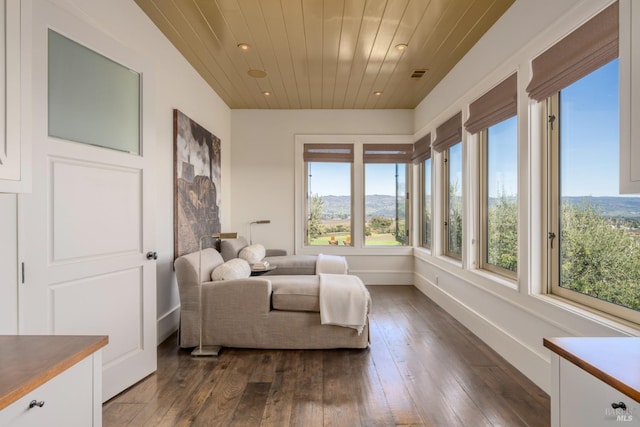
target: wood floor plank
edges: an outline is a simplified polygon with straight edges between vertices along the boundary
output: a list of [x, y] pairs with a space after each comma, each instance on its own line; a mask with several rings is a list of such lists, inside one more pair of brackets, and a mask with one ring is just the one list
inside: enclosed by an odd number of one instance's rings
[[276, 366], [274, 378], [268, 396], [263, 417], [261, 423], [261, 427], [279, 427], [289, 425], [292, 417], [292, 410], [298, 370], [301, 362], [301, 350], [290, 350], [281, 353]]
[[324, 352], [323, 368], [323, 417], [325, 426], [346, 426], [357, 427], [361, 426], [366, 427], [366, 425], [361, 424], [358, 405], [356, 398], [354, 386], [354, 381], [360, 381], [360, 378], [355, 378], [355, 376], [360, 376], [362, 372], [354, 372], [351, 368], [350, 358], [352, 354], [360, 350], [333, 350]]
[[323, 425], [323, 351], [307, 351], [301, 354], [301, 358], [296, 375], [297, 379], [293, 398], [293, 405], [290, 425], [297, 427], [318, 427]]
[[249, 382], [245, 388], [241, 399], [237, 406], [232, 420], [230, 425], [235, 426], [259, 426], [263, 417], [264, 410], [271, 385], [271, 383], [259, 383]]
[[158, 347], [158, 371], [103, 405], [103, 423], [104, 427], [145, 426], [250, 426], [280, 427], [293, 426], [316, 427], [332, 425], [368, 426], [545, 426], [549, 424], [549, 396], [531, 382], [449, 314], [412, 286], [371, 286], [370, 290], [373, 303], [370, 319], [371, 345], [365, 350], [275, 350], [223, 349], [218, 359], [192, 359], [189, 351], [177, 349], [175, 334]]
[[402, 376], [396, 365], [388, 348], [384, 343], [383, 336], [377, 320], [371, 319], [371, 337], [372, 343], [370, 347], [370, 353], [373, 360], [380, 383], [387, 402], [388, 408], [392, 415], [396, 425], [402, 425], [423, 424], [423, 421], [419, 414], [419, 411], [409, 394]]
[[230, 425], [246, 388], [249, 383], [249, 379], [260, 358], [260, 354], [253, 353], [251, 350], [240, 350], [228, 349], [221, 357], [230, 359], [229, 367], [224, 372], [219, 379], [212, 386], [211, 391], [202, 409], [194, 418], [194, 425], [211, 426], [221, 426]]

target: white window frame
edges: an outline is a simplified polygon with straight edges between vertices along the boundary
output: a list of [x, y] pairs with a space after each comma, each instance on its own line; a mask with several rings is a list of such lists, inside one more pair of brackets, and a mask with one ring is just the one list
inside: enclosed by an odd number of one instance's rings
[[[364, 175], [363, 144], [413, 144], [414, 135], [348, 135], [330, 134], [326, 135], [296, 134], [294, 138], [294, 156], [295, 160], [294, 175], [294, 232], [295, 254], [316, 254], [321, 253], [352, 255], [362, 254], [397, 255], [410, 255], [414, 251], [410, 243], [405, 246], [371, 246], [365, 247], [364, 242]], [[339, 245], [331, 246], [311, 246], [305, 245], [306, 220], [306, 180], [305, 175], [306, 167], [303, 157], [303, 146], [310, 143], [317, 144], [354, 144], [354, 155], [352, 189], [352, 231], [351, 238], [352, 246]], [[412, 169], [407, 163], [407, 191], [411, 195]], [[411, 212], [407, 212], [407, 227], [411, 230]]]

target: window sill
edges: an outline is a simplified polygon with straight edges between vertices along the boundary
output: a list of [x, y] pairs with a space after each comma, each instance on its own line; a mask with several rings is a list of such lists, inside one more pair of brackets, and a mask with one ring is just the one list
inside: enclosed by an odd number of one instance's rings
[[321, 253], [324, 254], [350, 256], [410, 256], [413, 252], [413, 248], [410, 246], [391, 246], [369, 247], [339, 246], [307, 246], [300, 248], [296, 251], [296, 254], [316, 255]]
[[[546, 294], [530, 294], [531, 297], [544, 304], [572, 314], [598, 324], [614, 331], [622, 335], [629, 336], [640, 336], [640, 325], [634, 323], [629, 321], [597, 310], [556, 295]], [[573, 335], [579, 335], [577, 332]]]

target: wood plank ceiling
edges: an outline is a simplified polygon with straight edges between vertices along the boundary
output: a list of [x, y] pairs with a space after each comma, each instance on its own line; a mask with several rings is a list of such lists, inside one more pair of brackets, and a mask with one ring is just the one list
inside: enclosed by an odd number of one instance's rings
[[[511, 5], [516, 0], [134, 0], [231, 109], [413, 109], [437, 84]], [[419, 79], [411, 74], [424, 72]], [[248, 45], [246, 50], [241, 49], [242, 44]]]

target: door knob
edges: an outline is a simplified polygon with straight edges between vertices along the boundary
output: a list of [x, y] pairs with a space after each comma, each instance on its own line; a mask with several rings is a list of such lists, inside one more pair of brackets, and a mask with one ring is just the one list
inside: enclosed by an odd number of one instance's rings
[[158, 256], [156, 252], [150, 251], [151, 252], [147, 252], [146, 257], [149, 260], [157, 260]]

